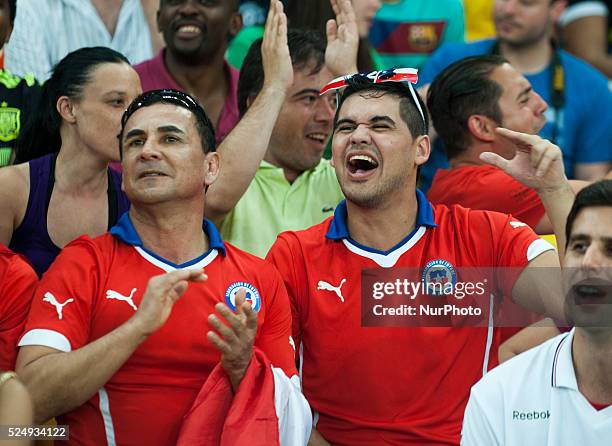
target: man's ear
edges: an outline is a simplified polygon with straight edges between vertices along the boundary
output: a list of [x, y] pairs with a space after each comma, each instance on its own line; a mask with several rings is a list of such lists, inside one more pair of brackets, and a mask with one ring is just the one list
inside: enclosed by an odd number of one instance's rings
[[567, 6], [567, 0], [553, 0], [550, 6], [550, 17], [553, 23], [556, 24], [565, 10]]
[[419, 166], [424, 164], [429, 158], [431, 153], [431, 144], [430, 139], [428, 135], [422, 135], [417, 138], [416, 142], [415, 164]]
[[[163, 33], [163, 30], [160, 24], [160, 10], [159, 8], [156, 12], [156, 16], [157, 30], [158, 33]], [[160, 6], [161, 8], [161, 5]]]
[[220, 164], [220, 160], [219, 155], [216, 151], [214, 152], [210, 152], [205, 155], [204, 162], [204, 173], [205, 171], [204, 186], [205, 188], [210, 185], [214, 183], [218, 176], [219, 172]]
[[483, 115], [471, 115], [467, 121], [467, 127], [472, 137], [479, 141], [489, 142], [493, 142], [496, 137], [495, 129], [499, 126], [492, 119], [487, 117]]
[[233, 16], [230, 19], [229, 34], [230, 38], [232, 38], [236, 36], [242, 28], [243, 26], [243, 19], [241, 13], [237, 12], [231, 15]]
[[58, 100], [56, 104], [56, 108], [62, 119], [67, 122], [72, 124], [76, 123], [76, 117], [74, 111], [74, 104], [71, 99], [66, 96], [61, 96]]

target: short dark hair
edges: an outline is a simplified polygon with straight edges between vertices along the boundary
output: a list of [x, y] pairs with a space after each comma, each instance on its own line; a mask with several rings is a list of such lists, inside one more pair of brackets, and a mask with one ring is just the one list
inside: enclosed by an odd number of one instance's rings
[[[312, 70], [312, 74], [318, 73], [322, 68], [325, 62], [326, 41], [324, 35], [319, 32], [313, 30], [297, 29], [290, 29], [288, 32], [288, 45], [293, 67], [295, 69], [301, 69], [314, 62], [314, 66]], [[261, 52], [262, 39], [258, 39], [251, 46], [244, 60], [240, 73], [237, 94], [239, 112], [242, 117], [247, 109], [247, 100], [256, 96], [262, 90], [264, 79], [264, 75]]]
[[407, 125], [413, 137], [428, 134], [428, 115], [425, 103], [420, 96], [418, 92], [414, 91], [416, 97], [423, 112], [422, 116], [415, 103], [409, 86], [403, 82], [388, 82], [374, 83], [364, 75], [355, 75], [347, 81], [347, 85], [340, 97], [334, 119], [334, 128], [337, 121], [341, 107], [348, 97], [358, 93], [371, 93], [375, 98], [389, 94], [400, 98], [399, 107], [399, 111], [401, 117]]
[[194, 115], [196, 123], [196, 127], [201, 139], [203, 153], [215, 152], [216, 146], [214, 128], [202, 107], [196, 99], [185, 93], [177, 90], [169, 89], [162, 90], [154, 90], [143, 93], [136, 98], [127, 108], [122, 117], [120, 134], [118, 135], [119, 139], [120, 153], [123, 154], [123, 136], [126, 123], [135, 112], [141, 108], [150, 106], [160, 103], [178, 106], [187, 109]]
[[9, 18], [11, 26], [12, 28], [14, 25], [16, 15], [16, 11], [17, 5], [16, 7], [17, 0], [8, 0], [8, 5], [10, 9], [9, 14]]
[[451, 65], [441, 72], [434, 80], [429, 89], [427, 101], [434, 127], [443, 143], [447, 156], [451, 159], [468, 149], [470, 134], [467, 123], [470, 116], [476, 114], [484, 115], [501, 124], [503, 114], [498, 103], [503, 91], [502, 86], [490, 79], [491, 73], [498, 67], [508, 62], [505, 58], [495, 55], [483, 55], [463, 59]]
[[566, 246], [567, 248], [574, 222], [578, 214], [583, 208], [601, 206], [612, 206], [612, 180], [601, 180], [586, 187], [576, 194], [575, 200], [567, 218], [566, 227]]

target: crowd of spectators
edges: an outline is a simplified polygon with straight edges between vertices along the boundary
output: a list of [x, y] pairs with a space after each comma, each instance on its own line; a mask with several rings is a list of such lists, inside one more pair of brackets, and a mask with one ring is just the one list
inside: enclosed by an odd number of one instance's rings
[[[0, 309], [0, 445], [8, 425], [56, 424], [69, 426], [69, 444], [94, 445], [470, 445], [606, 445], [612, 434], [612, 2], [603, 0], [0, 0]], [[459, 297], [457, 285], [469, 274], [485, 275], [485, 297]], [[424, 287], [409, 298], [407, 282]]]

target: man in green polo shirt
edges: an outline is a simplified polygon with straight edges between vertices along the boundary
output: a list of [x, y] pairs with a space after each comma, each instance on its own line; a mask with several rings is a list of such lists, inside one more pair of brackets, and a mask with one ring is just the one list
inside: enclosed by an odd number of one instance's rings
[[219, 148], [221, 163], [220, 176], [207, 193], [207, 216], [217, 223], [225, 240], [253, 254], [264, 257], [280, 231], [306, 229], [332, 215], [336, 205], [343, 197], [332, 166], [322, 156], [331, 133], [335, 106], [334, 99], [327, 96], [319, 97], [319, 90], [333, 78], [355, 72], [358, 41], [357, 25], [350, 0], [333, 0], [337, 12], [336, 25], [328, 28], [327, 45], [323, 37], [313, 31], [295, 30], [286, 31], [286, 19], [279, 1], [273, 0], [263, 39], [254, 43], [246, 57], [241, 71], [238, 90], [238, 103], [242, 119]]

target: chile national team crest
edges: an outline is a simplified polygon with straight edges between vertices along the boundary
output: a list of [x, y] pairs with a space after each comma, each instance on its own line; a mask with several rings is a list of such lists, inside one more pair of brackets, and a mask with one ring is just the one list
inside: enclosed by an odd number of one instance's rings
[[457, 281], [455, 269], [451, 263], [445, 260], [438, 259], [428, 262], [424, 268], [421, 279], [427, 293], [431, 295], [447, 295], [453, 292]]
[[225, 293], [225, 300], [227, 305], [234, 311], [236, 311], [236, 307], [235, 303], [236, 295], [241, 289], [245, 289], [246, 293], [246, 301], [251, 302], [252, 309], [256, 312], [260, 311], [261, 305], [261, 298], [260, 294], [257, 289], [251, 284], [247, 282], [233, 282], [227, 289]]

